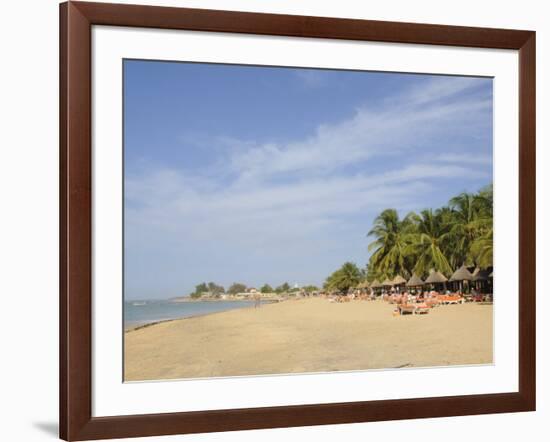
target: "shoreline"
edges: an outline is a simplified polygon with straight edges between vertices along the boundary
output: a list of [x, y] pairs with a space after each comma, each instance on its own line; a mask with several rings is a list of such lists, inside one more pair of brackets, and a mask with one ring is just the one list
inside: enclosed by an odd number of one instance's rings
[[[231, 311], [246, 309], [251, 308], [260, 308], [249, 305], [247, 306], [243, 306], [235, 309], [231, 309], [219, 311], [200, 313], [195, 315], [166, 319], [156, 320], [151, 322], [139, 323], [136, 325], [128, 325], [124, 324], [124, 333], [138, 330], [159, 324], [170, 322], [202, 317], [212, 315], [230, 312]], [[273, 304], [284, 301], [272, 302], [266, 302], [262, 301], [263, 305]], [[250, 300], [245, 302], [251, 302]], [[242, 301], [240, 300], [234, 300], [237, 301]]]
[[[227, 299], [215, 298], [172, 298], [167, 300], [167, 302], [176, 304], [181, 303], [209, 302], [252, 302], [256, 301], [253, 298], [245, 299], [225, 298]], [[285, 301], [286, 299], [282, 297], [265, 297], [260, 299], [261, 302], [268, 302], [272, 303]]]
[[442, 306], [432, 309], [428, 315], [393, 316], [394, 306], [382, 301], [354, 301], [347, 303], [332, 303], [324, 299], [312, 298], [266, 305], [261, 308], [243, 308], [160, 322], [125, 333], [125, 381], [173, 379], [346, 371], [358, 370], [487, 364], [493, 362], [493, 306], [472, 304]]

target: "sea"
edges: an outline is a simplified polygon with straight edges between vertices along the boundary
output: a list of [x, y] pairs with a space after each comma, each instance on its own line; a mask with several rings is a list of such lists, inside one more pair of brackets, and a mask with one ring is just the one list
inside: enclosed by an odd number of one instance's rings
[[147, 300], [141, 301], [133, 300], [124, 302], [124, 322], [125, 328], [134, 327], [151, 323], [167, 320], [197, 316], [213, 313], [254, 306], [254, 301], [203, 301], [181, 302], [173, 302], [166, 300]]

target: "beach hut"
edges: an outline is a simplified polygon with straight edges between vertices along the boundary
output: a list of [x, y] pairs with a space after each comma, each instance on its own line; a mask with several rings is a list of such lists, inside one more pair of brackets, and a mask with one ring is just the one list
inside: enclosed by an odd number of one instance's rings
[[365, 281], [360, 284], [359, 284], [358, 288], [360, 289], [360, 293], [363, 294], [367, 294], [369, 293], [369, 289], [370, 287], [368, 281], [365, 280]]
[[413, 274], [410, 279], [406, 283], [406, 287], [411, 288], [420, 288], [425, 284], [423, 280], [414, 273]]
[[440, 272], [433, 269], [432, 269], [428, 277], [425, 282], [426, 284], [430, 284], [434, 286], [444, 287], [442, 288], [445, 289], [445, 283], [447, 282], [447, 278], [441, 273]]
[[459, 285], [461, 291], [463, 292], [464, 290], [464, 282], [472, 281], [474, 277], [469, 271], [465, 265], [463, 264], [460, 268], [456, 270], [450, 278], [449, 281], [456, 283]]
[[409, 281], [406, 282], [406, 286], [409, 287], [420, 287], [424, 285], [424, 281], [419, 277], [418, 277], [416, 273], [413, 273], [413, 274], [409, 280]]
[[406, 284], [407, 281], [400, 275], [398, 275], [392, 280], [392, 284], [395, 285], [401, 285]]
[[376, 279], [371, 283], [370, 287], [376, 292], [379, 293], [381, 288], [382, 288], [382, 284]]
[[397, 275], [391, 282], [394, 287], [398, 287], [398, 291], [400, 291], [399, 287], [406, 284], [407, 281], [400, 275]]
[[385, 290], [386, 289], [389, 293], [391, 286], [392, 288], [393, 284], [391, 280], [388, 279], [390, 278], [387, 278], [381, 283]]
[[481, 291], [483, 293], [488, 293], [490, 290], [490, 276], [491, 272], [487, 269], [482, 269], [476, 268], [473, 275], [473, 280], [475, 284], [477, 290]]
[[490, 273], [488, 270], [478, 269], [477, 270], [473, 276], [473, 280], [476, 281], [485, 281], [489, 280], [489, 277]]

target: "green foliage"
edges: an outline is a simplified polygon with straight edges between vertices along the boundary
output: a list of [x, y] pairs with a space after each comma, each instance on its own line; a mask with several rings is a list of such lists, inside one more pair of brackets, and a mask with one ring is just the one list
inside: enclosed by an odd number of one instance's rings
[[398, 213], [395, 209], [386, 209], [376, 218], [373, 228], [368, 232], [368, 236], [372, 236], [376, 239], [368, 245], [369, 252], [374, 250], [369, 262], [371, 269], [379, 277], [385, 276], [392, 278], [398, 274], [406, 277], [410, 275], [413, 264], [408, 248], [409, 244], [409, 236], [414, 230], [414, 225], [411, 219], [411, 214], [400, 220]]
[[206, 292], [208, 292], [208, 287], [206, 283], [200, 283], [202, 284], [198, 284], [195, 288], [195, 293], [200, 294]]
[[392, 278], [399, 274], [408, 279], [414, 271], [421, 276], [426, 276], [431, 268], [439, 271], [448, 276], [457, 268], [463, 264], [487, 267], [492, 265], [493, 195], [492, 184], [483, 188], [475, 194], [465, 192], [452, 198], [447, 206], [434, 210], [430, 209], [422, 210], [419, 214], [411, 213], [401, 220], [395, 209], [386, 209], [375, 219], [374, 226], [367, 234], [375, 239], [369, 244], [369, 250], [373, 252], [367, 266], [367, 280], [371, 282], [375, 279], [381, 281], [386, 278]]
[[472, 254], [475, 258], [477, 262], [480, 267], [489, 267], [493, 265], [493, 231], [492, 226], [489, 231], [482, 236], [474, 240], [472, 244]]
[[273, 288], [268, 284], [266, 283], [260, 288], [260, 292], [263, 293], [270, 293], [274, 292]]
[[290, 288], [290, 285], [286, 282], [281, 285], [277, 287], [276, 286], [275, 292], [279, 294], [289, 292]]
[[223, 286], [218, 285], [213, 282], [209, 282], [208, 285], [208, 290], [211, 294], [215, 296], [220, 296], [223, 292], [224, 294], [225, 290]]
[[355, 287], [362, 279], [362, 274], [356, 264], [349, 262], [345, 262], [342, 267], [331, 274], [326, 280], [324, 286], [328, 290], [336, 290], [341, 292], [345, 292], [351, 287]]
[[449, 236], [450, 225], [444, 222], [444, 219], [438, 211], [434, 212], [430, 209], [421, 211], [420, 215], [414, 215], [415, 231], [410, 234], [410, 244], [408, 248], [411, 255], [416, 257], [416, 264], [414, 270], [418, 275], [427, 275], [431, 268], [439, 271], [447, 276], [451, 276], [452, 270], [447, 259], [442, 251], [443, 245]]
[[319, 291], [319, 288], [317, 286], [313, 285], [306, 285], [308, 286], [304, 286], [303, 289], [305, 292], [310, 293], [317, 291]]
[[230, 288], [226, 291], [230, 294], [234, 295], [240, 293], [245, 292], [246, 288], [247, 288], [245, 284], [239, 283], [234, 283], [229, 287]]
[[218, 297], [225, 291], [223, 287], [218, 285], [213, 282], [209, 282], [208, 284], [203, 282], [195, 286], [195, 291], [189, 295], [194, 299], [199, 298], [207, 294]]

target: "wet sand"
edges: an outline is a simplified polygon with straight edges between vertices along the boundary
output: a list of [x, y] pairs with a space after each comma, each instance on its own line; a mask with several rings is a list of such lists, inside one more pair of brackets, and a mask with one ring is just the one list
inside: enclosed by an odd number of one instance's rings
[[125, 381], [292, 373], [338, 371], [389, 368], [481, 364], [492, 363], [493, 306], [473, 304], [441, 306], [431, 310], [427, 315], [392, 316], [394, 306], [382, 301], [352, 301], [348, 303], [332, 303], [325, 299], [303, 299], [262, 306], [258, 308], [247, 308], [159, 323], [125, 333]]

